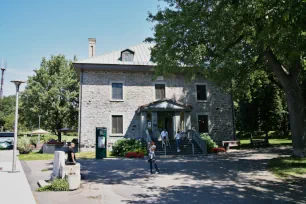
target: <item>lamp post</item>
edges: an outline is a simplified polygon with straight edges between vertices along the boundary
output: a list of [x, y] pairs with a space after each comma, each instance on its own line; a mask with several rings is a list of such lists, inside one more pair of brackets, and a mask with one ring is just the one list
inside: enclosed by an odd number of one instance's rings
[[[39, 115], [39, 125], [38, 129], [40, 129], [40, 123], [41, 115]], [[38, 134], [38, 143], [37, 144], [41, 143], [40, 142], [40, 134]]]
[[13, 160], [12, 171], [13, 173], [16, 172], [16, 158], [17, 142], [17, 138], [18, 122], [18, 100], [19, 88], [22, 83], [24, 83], [24, 81], [16, 80], [14, 81], [10, 81], [15, 84], [16, 88], [16, 103], [15, 114], [14, 137], [13, 155]]

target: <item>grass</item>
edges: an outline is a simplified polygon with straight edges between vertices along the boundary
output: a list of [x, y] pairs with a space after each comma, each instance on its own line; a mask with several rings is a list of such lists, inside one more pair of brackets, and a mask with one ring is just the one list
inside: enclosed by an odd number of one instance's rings
[[44, 154], [36, 152], [32, 152], [28, 154], [22, 154], [18, 155], [19, 159], [22, 160], [30, 161], [31, 160], [50, 160], [54, 158], [54, 155], [52, 154]]
[[[18, 155], [19, 159], [22, 160], [30, 161], [31, 160], [52, 160], [54, 158], [54, 154], [44, 154], [36, 152], [32, 152], [28, 154], [22, 154]], [[95, 157], [95, 152], [79, 152], [81, 153], [76, 153], [76, 159], [94, 159]], [[115, 157], [111, 155], [111, 152], [108, 152], [107, 155], [108, 159], [109, 158]]]
[[299, 177], [303, 176], [306, 177], [306, 158], [290, 157], [278, 157], [280, 158], [275, 158], [270, 160], [268, 165], [268, 169], [274, 174], [278, 177], [283, 179], [295, 177]]
[[[286, 145], [292, 145], [292, 140], [290, 139], [286, 139], [280, 138], [282, 139], [269, 139], [269, 144], [273, 146]], [[244, 147], [247, 148], [251, 146], [250, 143], [250, 139], [242, 139], [240, 140], [241, 146], [243, 149]]]

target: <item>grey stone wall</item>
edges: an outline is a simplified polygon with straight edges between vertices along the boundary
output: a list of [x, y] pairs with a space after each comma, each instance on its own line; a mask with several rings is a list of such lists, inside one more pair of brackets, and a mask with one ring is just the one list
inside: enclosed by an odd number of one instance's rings
[[[83, 77], [82, 92], [81, 129], [80, 134], [82, 151], [91, 149], [95, 147], [95, 127], [107, 127], [108, 131], [108, 144], [110, 145], [123, 136], [137, 138], [141, 138], [140, 131], [140, 116], [135, 113], [138, 107], [155, 101], [155, 92], [154, 83], [166, 83], [166, 97], [192, 105], [193, 107], [191, 114], [191, 126], [198, 130], [197, 119], [197, 115], [204, 114], [208, 115], [209, 121], [209, 133], [215, 141], [219, 141], [232, 139], [233, 134], [231, 101], [229, 96], [219, 91], [217, 87], [205, 80], [198, 79], [192, 82], [185, 81], [183, 77], [173, 77], [155, 81], [152, 81], [153, 73], [129, 72], [83, 71]], [[111, 101], [111, 82], [119, 81], [124, 83], [123, 91], [124, 97], [124, 101], [120, 102]], [[123, 128], [124, 134], [119, 136], [111, 134], [111, 115], [118, 114], [123, 115]], [[196, 83], [202, 83], [206, 84], [208, 96], [206, 102], [196, 102]]]

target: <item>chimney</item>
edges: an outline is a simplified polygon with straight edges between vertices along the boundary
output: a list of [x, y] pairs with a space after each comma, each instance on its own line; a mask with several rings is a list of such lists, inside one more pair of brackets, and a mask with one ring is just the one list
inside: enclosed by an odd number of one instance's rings
[[96, 42], [96, 39], [94, 38], [88, 38], [89, 44], [89, 58], [91, 58], [95, 57]]

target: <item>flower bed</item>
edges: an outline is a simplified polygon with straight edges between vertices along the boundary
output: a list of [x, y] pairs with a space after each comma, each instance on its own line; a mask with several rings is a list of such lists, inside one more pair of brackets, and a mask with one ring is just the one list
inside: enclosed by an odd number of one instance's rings
[[213, 153], [226, 152], [225, 149], [226, 148], [222, 148], [218, 147], [216, 148], [212, 148], [211, 151]]
[[140, 152], [139, 153], [135, 152], [127, 152], [125, 156], [127, 158], [144, 158], [144, 153]]

